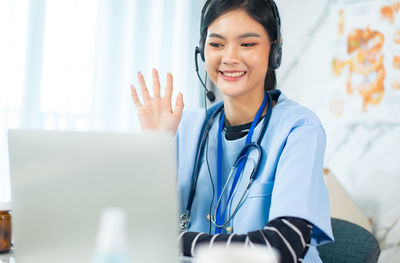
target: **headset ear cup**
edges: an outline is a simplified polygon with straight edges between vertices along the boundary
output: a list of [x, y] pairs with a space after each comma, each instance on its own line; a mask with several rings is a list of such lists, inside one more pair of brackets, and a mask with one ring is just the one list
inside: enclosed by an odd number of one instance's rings
[[199, 43], [199, 46], [200, 56], [203, 62], [205, 61], [204, 50], [204, 41], [201, 39]]
[[282, 50], [281, 46], [275, 43], [274, 42], [271, 46], [271, 47], [269, 55], [269, 66], [273, 69], [277, 69], [280, 67], [282, 55]]

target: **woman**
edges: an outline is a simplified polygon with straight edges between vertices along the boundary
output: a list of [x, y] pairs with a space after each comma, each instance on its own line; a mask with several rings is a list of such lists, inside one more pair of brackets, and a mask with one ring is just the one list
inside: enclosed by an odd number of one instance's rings
[[211, 0], [206, 2], [202, 13], [200, 51], [209, 77], [222, 93], [223, 101], [211, 107], [205, 115], [203, 111], [189, 111], [181, 116], [184, 107], [182, 93], [177, 96], [175, 108], [171, 107], [172, 76], [168, 73], [165, 96], [160, 98], [160, 85], [157, 71], [153, 70], [153, 98], [149, 95], [142, 74], [138, 74], [144, 104], [140, 102], [136, 90], [132, 87], [133, 100], [138, 109], [142, 130], [160, 130], [178, 133], [178, 180], [181, 198], [181, 226], [183, 231], [179, 237], [183, 244], [183, 255], [192, 256], [198, 244], [222, 242], [242, 242], [246, 245], [257, 243], [274, 247], [281, 253], [281, 262], [321, 262], [316, 246], [333, 240], [330, 223], [328, 194], [322, 178], [322, 169], [325, 146], [325, 133], [318, 118], [310, 111], [288, 99], [276, 89], [275, 69], [279, 67], [281, 47], [279, 14], [274, 2], [266, 0]]

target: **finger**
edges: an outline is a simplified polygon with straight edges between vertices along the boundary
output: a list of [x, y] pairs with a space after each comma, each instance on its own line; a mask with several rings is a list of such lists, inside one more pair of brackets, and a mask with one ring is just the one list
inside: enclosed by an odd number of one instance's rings
[[138, 72], [138, 76], [139, 84], [141, 88], [142, 98], [143, 96], [144, 103], [149, 102], [147, 101], [151, 100], [151, 97], [146, 86], [144, 78], [142, 73], [140, 72]]
[[140, 106], [144, 106], [141, 103], [137, 93], [136, 90], [132, 84], [131, 86], [131, 92], [133, 100], [134, 103], [137, 108], [142, 107]]
[[182, 93], [179, 93], [176, 99], [175, 107], [174, 110], [173, 114], [177, 116], [179, 120], [181, 117], [181, 115], [183, 111], [184, 107], [183, 97]]
[[154, 69], [152, 70], [153, 84], [153, 96], [159, 98], [160, 96], [160, 84], [159, 77], [158, 73], [156, 69]]
[[171, 73], [168, 73], [167, 76], [167, 80], [165, 94], [165, 98], [169, 98], [167, 99], [171, 100], [173, 89], [173, 77]]

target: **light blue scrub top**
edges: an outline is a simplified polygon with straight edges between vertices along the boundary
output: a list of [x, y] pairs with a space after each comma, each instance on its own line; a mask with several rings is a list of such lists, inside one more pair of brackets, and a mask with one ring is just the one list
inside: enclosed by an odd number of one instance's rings
[[[263, 154], [258, 173], [255, 180], [247, 192], [238, 211], [228, 226], [233, 227], [233, 233], [240, 234], [246, 234], [251, 231], [264, 228], [268, 221], [284, 216], [299, 217], [311, 222], [314, 226], [310, 247], [303, 262], [321, 262], [316, 246], [333, 240], [330, 217], [329, 198], [327, 190], [323, 177], [323, 160], [325, 151], [326, 139], [324, 130], [317, 116], [311, 111], [288, 99], [282, 93], [273, 109], [271, 119], [267, 130], [261, 143]], [[201, 131], [205, 118], [205, 109], [184, 111], [178, 130], [178, 180], [181, 204], [182, 215], [186, 208], [191, 187], [193, 169]], [[210, 206], [212, 199], [212, 184], [205, 160], [205, 153], [200, 159], [201, 165], [197, 184], [197, 188], [191, 211], [191, 223], [188, 231], [209, 233], [210, 223], [206, 216], [210, 213]], [[216, 191], [217, 177], [217, 137], [219, 115], [211, 127], [208, 137], [208, 161], [214, 186], [215, 193], [211, 213], [214, 214], [217, 197]], [[246, 137], [231, 141], [227, 140], [222, 135], [223, 157], [223, 185], [238, 154], [245, 144]], [[251, 161], [247, 161], [245, 168], [236, 187], [231, 202], [222, 206], [221, 210], [227, 207], [226, 220], [233, 213], [249, 181], [250, 171], [253, 166]], [[256, 125], [252, 141], [255, 141], [265, 118]], [[229, 193], [232, 180], [231, 179], [223, 199], [226, 200]], [[216, 109], [215, 104], [209, 109], [210, 113]], [[214, 233], [215, 228], [213, 224], [210, 233]], [[256, 153], [250, 152], [250, 159]]]

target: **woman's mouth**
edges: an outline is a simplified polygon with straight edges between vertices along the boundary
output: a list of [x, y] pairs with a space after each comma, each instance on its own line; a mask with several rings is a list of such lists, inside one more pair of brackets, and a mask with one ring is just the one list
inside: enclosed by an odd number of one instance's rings
[[219, 73], [222, 77], [224, 80], [231, 81], [236, 81], [241, 79], [247, 72], [245, 71], [219, 71]]

